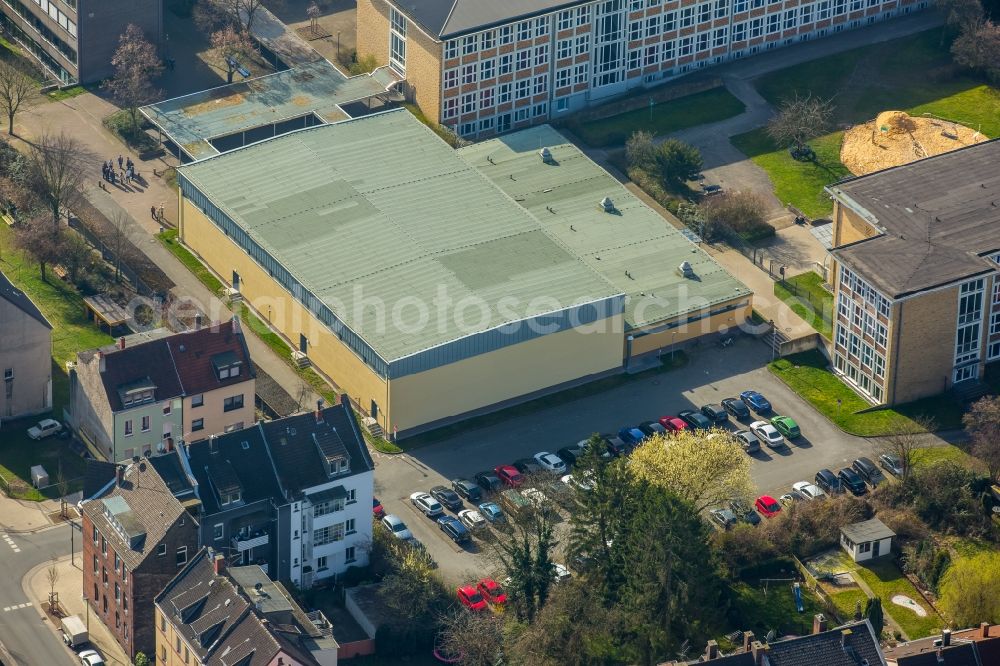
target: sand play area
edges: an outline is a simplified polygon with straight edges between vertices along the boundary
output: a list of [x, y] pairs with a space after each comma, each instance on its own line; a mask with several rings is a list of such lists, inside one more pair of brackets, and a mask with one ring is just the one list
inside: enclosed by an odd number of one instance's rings
[[874, 120], [851, 128], [845, 133], [841, 149], [840, 160], [854, 175], [863, 175], [989, 140], [976, 130], [952, 122], [929, 117], [913, 117], [901, 111], [884, 111]]

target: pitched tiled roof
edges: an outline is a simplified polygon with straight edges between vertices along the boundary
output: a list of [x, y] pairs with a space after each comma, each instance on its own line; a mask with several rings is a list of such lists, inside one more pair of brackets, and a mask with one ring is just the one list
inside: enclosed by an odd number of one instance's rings
[[284, 492], [278, 479], [268, 451], [264, 444], [263, 434], [259, 424], [245, 429], [188, 445], [187, 450], [192, 472], [199, 483], [199, 494], [207, 516], [220, 511], [217, 493], [220, 489], [215, 484], [235, 480], [239, 484], [244, 504], [270, 498], [280, 504], [284, 503]]
[[[229, 385], [240, 383], [255, 375], [255, 371], [238, 324], [231, 320], [217, 325], [177, 334], [166, 339], [165, 342], [168, 346], [185, 394], [196, 395]], [[234, 362], [239, 362], [240, 372], [236, 377], [219, 380], [215, 370], [213, 360], [223, 360], [228, 364]]]
[[123, 410], [124, 406], [121, 400], [120, 389], [127, 386], [133, 386], [140, 382], [150, 384], [154, 389], [154, 397], [157, 401], [177, 397], [182, 394], [182, 387], [167, 348], [160, 339], [158, 340], [105, 353], [91, 351], [79, 353], [81, 357], [88, 357], [96, 353], [104, 353], [105, 369], [100, 375], [111, 409], [116, 412]]
[[111, 481], [115, 478], [115, 474], [116, 464], [91, 458], [86, 460], [86, 464], [83, 485], [82, 497], [85, 499], [91, 498], [100, 491]]
[[25, 293], [19, 290], [8, 280], [4, 274], [0, 270], [0, 298], [8, 301], [13, 305], [51, 330], [52, 326], [33, 302]]
[[374, 466], [350, 405], [343, 403], [322, 409], [322, 420], [318, 423], [314, 413], [301, 414], [260, 424], [269, 446], [284, 489], [297, 494], [308, 488], [327, 483], [331, 480], [326, 471], [326, 465], [321, 453], [321, 449], [334, 456], [342, 450], [349, 457], [351, 473], [356, 474], [372, 470]]
[[177, 498], [193, 491], [193, 486], [189, 477], [184, 469], [176, 451], [172, 451], [166, 454], [151, 457], [149, 461], [156, 469], [165, 484]]
[[[113, 485], [101, 498], [83, 502], [83, 510], [109, 542], [131, 570], [135, 570], [148, 557], [155, 552], [158, 544], [178, 519], [195, 521], [185, 510], [147, 460], [141, 460], [138, 464], [127, 465], [122, 483]], [[146, 536], [133, 545], [128, 542], [119, 532], [119, 526], [112, 523], [112, 518], [108, 516], [104, 499], [119, 498], [128, 506], [130, 528], [139, 525]]]
[[771, 666], [861, 666], [866, 660], [869, 666], [885, 665], [879, 643], [866, 620], [862, 622], [848, 624], [828, 631], [769, 644], [767, 648], [767, 663]]

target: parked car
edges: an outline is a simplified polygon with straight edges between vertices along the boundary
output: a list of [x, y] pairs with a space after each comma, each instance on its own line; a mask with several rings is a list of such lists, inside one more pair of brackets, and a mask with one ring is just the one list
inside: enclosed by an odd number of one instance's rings
[[415, 492], [410, 495], [410, 502], [428, 518], [434, 518], [443, 514], [443, 509], [440, 503], [429, 494], [425, 492]]
[[478, 611], [484, 610], [488, 608], [487, 602], [477, 588], [470, 585], [458, 587], [456, 592], [458, 599], [462, 605], [471, 610]]
[[645, 434], [640, 429], [633, 427], [626, 427], [618, 431], [618, 438], [623, 441], [627, 448], [633, 448], [642, 442], [645, 438]]
[[766, 444], [772, 448], [777, 448], [785, 445], [784, 439], [778, 430], [767, 421], [760, 420], [751, 423], [750, 428], [753, 433], [761, 442]]
[[860, 496], [867, 493], [867, 487], [863, 479], [857, 473], [853, 468], [842, 468], [838, 473], [838, 478], [842, 487], [848, 489], [854, 496]]
[[373, 497], [373, 514], [375, 518], [379, 519], [385, 516], [385, 510], [381, 503], [377, 497]]
[[796, 422], [789, 416], [776, 416], [771, 419], [771, 423], [785, 438], [792, 439], [798, 438], [801, 434], [800, 429]]
[[793, 490], [792, 492], [781, 495], [778, 500], [781, 505], [786, 507], [798, 502], [804, 501], [805, 499], [801, 494]]
[[852, 467], [861, 478], [874, 488], [886, 480], [877, 466], [867, 457], [860, 457], [852, 463]]
[[588, 492], [593, 490], [593, 483], [585, 477], [571, 474], [563, 475], [560, 480], [569, 487]]
[[879, 456], [879, 465], [890, 474], [898, 478], [902, 478], [904, 471], [904, 466], [902, 461], [899, 457], [892, 454], [883, 454]]
[[601, 436], [605, 444], [607, 452], [613, 457], [624, 455], [627, 452], [628, 448], [625, 442], [619, 436], [610, 434]]
[[766, 518], [771, 518], [777, 515], [781, 510], [781, 505], [772, 497], [768, 495], [761, 495], [755, 502], [755, 510], [761, 515]]
[[522, 474], [528, 476], [541, 473], [542, 468], [535, 459], [530, 457], [528, 458], [520, 458], [510, 464]]
[[701, 430], [709, 429], [714, 424], [703, 413], [692, 410], [683, 410], [678, 413], [678, 417], [684, 420], [690, 427]]
[[464, 478], [452, 479], [452, 489], [460, 496], [474, 504], [482, 499], [482, 491], [475, 483]]
[[380, 521], [381, 525], [394, 537], [401, 540], [409, 540], [413, 539], [412, 533], [400, 518], [393, 514], [387, 514]]
[[105, 662], [100, 654], [95, 650], [89, 649], [83, 651], [78, 654], [82, 666], [105, 666]]
[[716, 425], [722, 425], [728, 422], [728, 413], [720, 404], [706, 404], [701, 407], [701, 413], [713, 423]]
[[821, 488], [814, 484], [806, 481], [801, 481], [793, 484], [792, 489], [806, 500], [815, 500], [825, 497], [826, 493]]
[[479, 511], [468, 509], [464, 509], [458, 512], [458, 517], [460, 521], [465, 527], [471, 531], [479, 531], [487, 526], [486, 520]]
[[476, 588], [487, 602], [493, 605], [502, 605], [506, 603], [507, 599], [507, 595], [503, 587], [497, 583], [493, 578], [484, 578], [479, 581]]
[[455, 517], [448, 515], [443, 515], [437, 519], [437, 523], [440, 529], [456, 543], [464, 542], [470, 540], [470, 533], [462, 523]]
[[732, 500], [729, 504], [730, 510], [740, 519], [751, 525], [758, 525], [761, 521], [761, 516], [753, 509], [747, 507], [737, 500]]
[[715, 523], [725, 530], [727, 530], [734, 526], [738, 521], [737, 517], [729, 508], [718, 508], [710, 511], [710, 516]]
[[566, 566], [559, 563], [553, 563], [553, 579], [555, 583], [560, 583], [572, 577], [572, 574]]
[[33, 440], [40, 440], [56, 434], [61, 431], [63, 426], [60, 422], [53, 419], [45, 419], [40, 421], [35, 425], [31, 427], [27, 430], [27, 436]]
[[731, 397], [723, 399], [721, 403], [723, 408], [734, 418], [738, 420], [743, 420], [751, 418], [750, 409], [738, 398]]
[[502, 524], [506, 523], [506, 517], [498, 504], [491, 502], [487, 502], [478, 505], [477, 507], [482, 516], [490, 523], [495, 524]]
[[760, 392], [749, 390], [741, 393], [739, 397], [747, 408], [759, 414], [769, 414], [772, 410], [772, 405]]
[[652, 437], [656, 435], [662, 435], [667, 433], [666, 428], [657, 421], [644, 421], [638, 425], [639, 430], [643, 432], [646, 437]]
[[507, 487], [514, 488], [520, 486], [523, 482], [524, 478], [520, 472], [514, 467], [510, 465], [499, 465], [493, 469], [496, 475]]
[[566, 464], [562, 459], [556, 455], [548, 452], [543, 451], [535, 454], [534, 458], [537, 462], [544, 470], [554, 474], [563, 475], [567, 470]]
[[712, 196], [719, 195], [723, 193], [723, 189], [721, 185], [713, 184], [707, 185], [703, 184], [702, 187], [703, 194], [706, 196]]
[[816, 473], [814, 482], [828, 494], [836, 494], [843, 491], [839, 478], [829, 469], [823, 468]]
[[462, 499], [457, 493], [443, 485], [438, 485], [431, 488], [430, 495], [441, 504], [450, 510], [455, 511], [462, 509], [463, 505]]
[[491, 471], [485, 471], [474, 474], [474, 479], [481, 489], [486, 492], [492, 493], [497, 492], [503, 487], [503, 483], [497, 475]]
[[760, 441], [755, 434], [747, 430], [740, 430], [735, 433], [735, 437], [737, 441], [743, 448], [746, 453], [750, 454], [758, 452], [760, 449]]
[[570, 467], [576, 464], [577, 460], [582, 456], [585, 450], [586, 449], [575, 446], [564, 447], [557, 450], [555, 454], [557, 456], [564, 462], [567, 467]]
[[524, 498], [542, 515], [550, 515], [556, 512], [551, 501], [539, 488], [527, 488], [520, 492]]
[[659, 423], [670, 433], [683, 431], [689, 427], [685, 421], [677, 416], [664, 416], [659, 419]]

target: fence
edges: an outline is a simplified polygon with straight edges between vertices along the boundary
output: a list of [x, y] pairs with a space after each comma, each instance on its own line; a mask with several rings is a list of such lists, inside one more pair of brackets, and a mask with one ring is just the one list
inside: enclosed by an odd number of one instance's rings
[[830, 616], [838, 619], [839, 622], [844, 623], [854, 619], [843, 617], [831, 598], [820, 585], [818, 580], [796, 556], [792, 555], [792, 559], [796, 568], [803, 577], [805, 581], [807, 589], [814, 593], [820, 599], [825, 612]]

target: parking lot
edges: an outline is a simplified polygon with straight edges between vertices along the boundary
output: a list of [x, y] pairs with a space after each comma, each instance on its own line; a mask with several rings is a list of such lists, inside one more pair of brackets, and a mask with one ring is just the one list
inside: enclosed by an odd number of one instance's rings
[[789, 491], [792, 483], [803, 480], [812, 481], [817, 470], [826, 467], [836, 471], [860, 456], [873, 454], [873, 442], [845, 434], [810, 407], [765, 368], [771, 352], [763, 343], [746, 337], [725, 350], [710, 344], [690, 351], [690, 363], [680, 370], [635, 380], [611, 390], [486, 427], [467, 431], [458, 436], [397, 456], [376, 455], [376, 493], [388, 512], [399, 515], [435, 558], [445, 579], [453, 584], [474, 579], [489, 567], [488, 546], [477, 541], [464, 548], [454, 545], [433, 522], [412, 509], [408, 498], [411, 492], [424, 491], [457, 477], [471, 478], [475, 473], [543, 451], [553, 452], [597, 432], [612, 433], [629, 426], [738, 395], [743, 390], [754, 389], [764, 394], [773, 405], [774, 413], [794, 417], [803, 434], [785, 449], [764, 448], [753, 456], [752, 474], [760, 493], [777, 496]]

